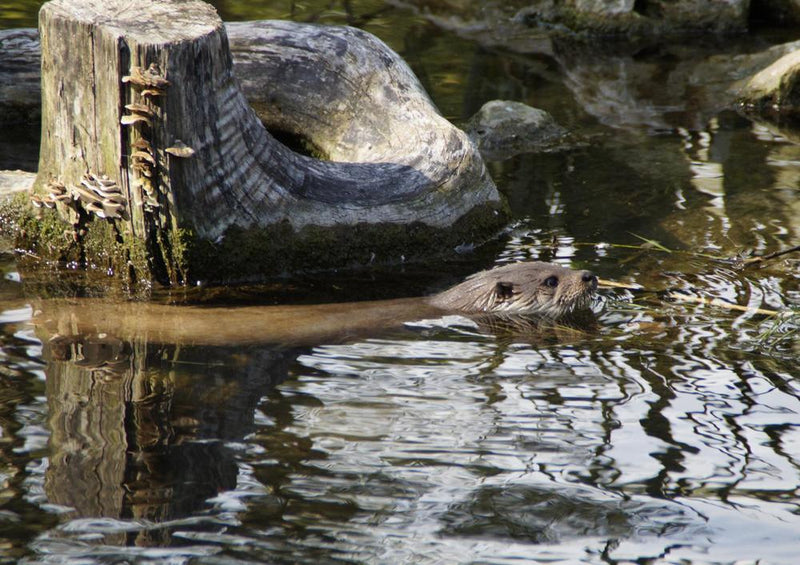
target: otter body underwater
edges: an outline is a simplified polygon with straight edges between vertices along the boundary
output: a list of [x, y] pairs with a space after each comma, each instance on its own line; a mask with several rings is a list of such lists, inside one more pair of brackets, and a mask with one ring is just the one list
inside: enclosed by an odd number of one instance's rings
[[287, 345], [304, 345], [332, 339], [340, 340], [416, 320], [461, 313], [466, 316], [527, 315], [557, 320], [572, 313], [589, 309], [598, 281], [591, 272], [573, 270], [553, 264], [538, 262], [523, 262], [498, 267], [474, 274], [461, 283], [433, 296], [366, 302], [307, 305], [223, 307], [176, 306], [135, 302], [113, 303], [100, 300], [46, 301], [35, 317], [35, 323], [53, 336], [109, 334], [124, 340], [143, 339], [152, 342], [194, 345], [226, 345], [268, 343]]

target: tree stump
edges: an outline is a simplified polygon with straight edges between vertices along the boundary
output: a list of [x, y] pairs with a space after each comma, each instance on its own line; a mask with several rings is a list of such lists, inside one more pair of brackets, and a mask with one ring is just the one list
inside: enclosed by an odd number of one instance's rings
[[[481, 159], [466, 135], [441, 117], [405, 63], [377, 38], [355, 29], [275, 22], [254, 29], [263, 48], [250, 59], [264, 69], [263, 83], [270, 86], [270, 104], [260, 112], [268, 126], [304, 144], [308, 154], [296, 151], [272, 136], [246, 100], [234, 75], [226, 31], [212, 7], [198, 0], [128, 1], [52, 0], [39, 12], [42, 53], [42, 133], [39, 172], [30, 201], [42, 210], [35, 232], [40, 253], [74, 259], [149, 280], [175, 284], [197, 280], [249, 279], [294, 269], [327, 268], [419, 257], [487, 237], [504, 221], [503, 205]], [[69, 223], [66, 233], [58, 229], [58, 221]]]

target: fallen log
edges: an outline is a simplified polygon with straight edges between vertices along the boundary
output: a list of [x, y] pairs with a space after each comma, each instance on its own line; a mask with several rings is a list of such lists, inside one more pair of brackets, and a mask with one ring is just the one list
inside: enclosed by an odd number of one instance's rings
[[[55, 0], [44, 5], [40, 13], [42, 60], [42, 134], [39, 169], [31, 200], [40, 214], [22, 222], [28, 245], [37, 247], [38, 254], [97, 265], [133, 278], [176, 284], [199, 280], [251, 279], [288, 270], [334, 268], [377, 261], [397, 261], [450, 251], [459, 244], [486, 238], [502, 224], [505, 209], [476, 149], [464, 133], [441, 117], [403, 60], [372, 35], [356, 29], [270, 21], [248, 28], [252, 45], [260, 46], [247, 61], [261, 78], [249, 87], [266, 90], [260, 114], [271, 128], [307, 149], [305, 154], [293, 150], [269, 133], [245, 99], [234, 76], [225, 28], [211, 7], [200, 1], [91, 2], [87, 0]], [[57, 225], [65, 221], [68, 228], [63, 236]]]

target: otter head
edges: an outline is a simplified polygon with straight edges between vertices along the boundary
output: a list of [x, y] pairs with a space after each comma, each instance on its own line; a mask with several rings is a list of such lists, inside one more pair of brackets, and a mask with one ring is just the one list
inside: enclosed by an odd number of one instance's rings
[[523, 262], [499, 267], [473, 275], [461, 283], [431, 298], [429, 302], [439, 308], [467, 313], [492, 313], [531, 314], [551, 318], [559, 318], [575, 311], [588, 309], [597, 286], [597, 279], [591, 271], [569, 269], [558, 265], [540, 262]]

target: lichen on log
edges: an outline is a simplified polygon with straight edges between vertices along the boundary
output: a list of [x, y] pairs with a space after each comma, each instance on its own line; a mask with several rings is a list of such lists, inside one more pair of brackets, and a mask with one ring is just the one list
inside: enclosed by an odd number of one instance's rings
[[[62, 241], [86, 263], [102, 252], [114, 271], [166, 283], [257, 277], [305, 267], [325, 268], [421, 256], [459, 243], [485, 239], [504, 221], [504, 207], [477, 151], [464, 133], [442, 118], [404, 62], [378, 39], [360, 30], [270, 21], [253, 29], [253, 42], [263, 46], [250, 60], [263, 68], [275, 107], [262, 110], [262, 118], [275, 129], [293, 133], [323, 147], [326, 160], [293, 151], [270, 134], [244, 96], [234, 75], [226, 31], [212, 7], [198, 0], [126, 1], [54, 0], [44, 5], [39, 15], [42, 52], [42, 134], [39, 171], [31, 199], [41, 217], [57, 215], [71, 231]], [[215, 260], [229, 237], [248, 247], [224, 261]], [[313, 266], [301, 255], [314, 248]]]

